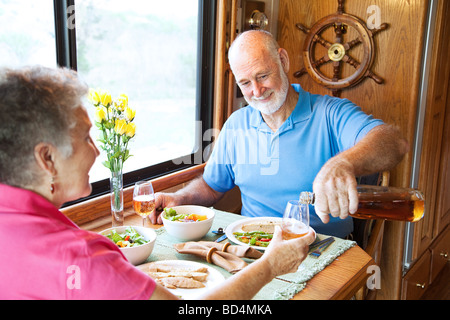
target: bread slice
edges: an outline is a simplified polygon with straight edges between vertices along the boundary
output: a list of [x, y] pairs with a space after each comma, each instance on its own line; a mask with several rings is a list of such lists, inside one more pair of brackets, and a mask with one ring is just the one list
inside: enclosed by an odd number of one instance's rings
[[243, 225], [241, 228], [244, 232], [259, 231], [261, 231], [267, 233], [274, 233], [275, 229], [275, 226], [280, 225], [278, 226], [282, 226], [280, 222], [270, 221], [264, 221], [266, 222], [251, 223]]
[[201, 282], [190, 278], [178, 277], [170, 277], [166, 278], [160, 278], [156, 279], [156, 282], [170, 289], [181, 288], [189, 289], [202, 288], [206, 286]]
[[173, 272], [196, 272], [207, 273], [208, 271], [207, 267], [191, 268], [187, 268], [178, 266], [166, 265], [162, 263], [153, 262], [148, 265], [148, 272], [168, 272], [166, 273]]
[[208, 275], [207, 273], [197, 272], [148, 272], [149, 276], [155, 279], [171, 277], [178, 277], [191, 278], [198, 281], [203, 282], [207, 280]]

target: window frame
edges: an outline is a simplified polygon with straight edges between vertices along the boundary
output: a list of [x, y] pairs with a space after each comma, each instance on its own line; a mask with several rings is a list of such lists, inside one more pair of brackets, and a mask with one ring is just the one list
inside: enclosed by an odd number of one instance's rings
[[[196, 133], [197, 144], [192, 153], [177, 159], [173, 159], [124, 174], [123, 179], [124, 188], [131, 186], [137, 181], [153, 179], [198, 165], [205, 162], [204, 151], [211, 142], [202, 140], [205, 132], [213, 128], [214, 83], [215, 71], [214, 65], [215, 61], [216, 15], [216, 1], [204, 0], [199, 0], [198, 40], [197, 69], [196, 121], [201, 123], [201, 131]], [[69, 22], [74, 25], [76, 17], [76, 5], [75, 0], [54, 0], [55, 28], [55, 36], [58, 66], [77, 70], [76, 27], [70, 27]], [[92, 183], [92, 192], [90, 196], [65, 204], [64, 207], [106, 194], [110, 192], [110, 184], [109, 179], [105, 179]], [[197, 163], [200, 158], [202, 163]]]

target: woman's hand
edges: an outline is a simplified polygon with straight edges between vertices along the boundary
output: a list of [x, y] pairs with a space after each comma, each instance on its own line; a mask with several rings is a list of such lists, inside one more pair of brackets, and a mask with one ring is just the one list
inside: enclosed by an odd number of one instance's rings
[[284, 274], [296, 272], [300, 264], [306, 257], [309, 249], [309, 245], [313, 243], [315, 239], [315, 234], [311, 228], [305, 236], [298, 238], [283, 241], [281, 228], [277, 226], [270, 244], [261, 259], [267, 263], [272, 273], [272, 278]]

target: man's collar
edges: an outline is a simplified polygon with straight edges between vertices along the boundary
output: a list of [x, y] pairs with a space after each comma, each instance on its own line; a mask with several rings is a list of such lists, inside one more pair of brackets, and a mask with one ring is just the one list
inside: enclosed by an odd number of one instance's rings
[[[295, 108], [291, 114], [282, 126], [286, 129], [291, 128], [293, 124], [306, 120], [310, 117], [312, 111], [311, 108], [310, 97], [308, 93], [302, 89], [299, 84], [292, 84], [292, 86], [297, 93], [299, 93], [299, 98], [297, 104]], [[252, 113], [250, 119], [250, 126], [254, 127], [262, 131], [272, 131], [267, 125], [264, 121], [261, 112], [250, 106], [247, 107], [252, 108]]]

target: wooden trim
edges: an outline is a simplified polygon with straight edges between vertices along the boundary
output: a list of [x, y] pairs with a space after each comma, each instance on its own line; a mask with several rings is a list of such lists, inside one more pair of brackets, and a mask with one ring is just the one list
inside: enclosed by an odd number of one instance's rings
[[220, 130], [224, 122], [224, 115], [225, 101], [226, 97], [224, 87], [225, 89], [226, 60], [226, 42], [227, 0], [222, 0], [218, 1], [217, 20], [216, 42], [215, 65], [215, 77], [214, 112], [213, 127]]
[[[79, 203], [63, 209], [61, 211], [74, 222], [78, 225], [85, 224], [97, 219], [110, 215], [110, 195], [108, 194]], [[187, 182], [197, 177], [203, 173], [205, 164], [200, 165], [183, 170], [158, 178], [151, 180], [154, 188], [155, 192], [159, 192]], [[124, 208], [131, 207], [132, 203], [133, 186], [124, 189]]]
[[[227, 107], [227, 119], [231, 115], [233, 111], [234, 95], [234, 76], [231, 70], [228, 60], [228, 50], [226, 54], [227, 66], [227, 71], [226, 75], [228, 78], [228, 85], [227, 92], [228, 90]], [[236, 37], [236, 31], [237, 9], [237, 0], [232, 0], [231, 6], [230, 19], [231, 20], [230, 25], [230, 36], [229, 45], [230, 47]]]
[[229, 66], [227, 54], [229, 47], [236, 37], [236, 28], [238, 0], [221, 0], [218, 2], [217, 21], [216, 47], [215, 60], [215, 86], [214, 109], [214, 116], [213, 125], [215, 129], [221, 129], [224, 123], [233, 111], [234, 95], [234, 77]]

